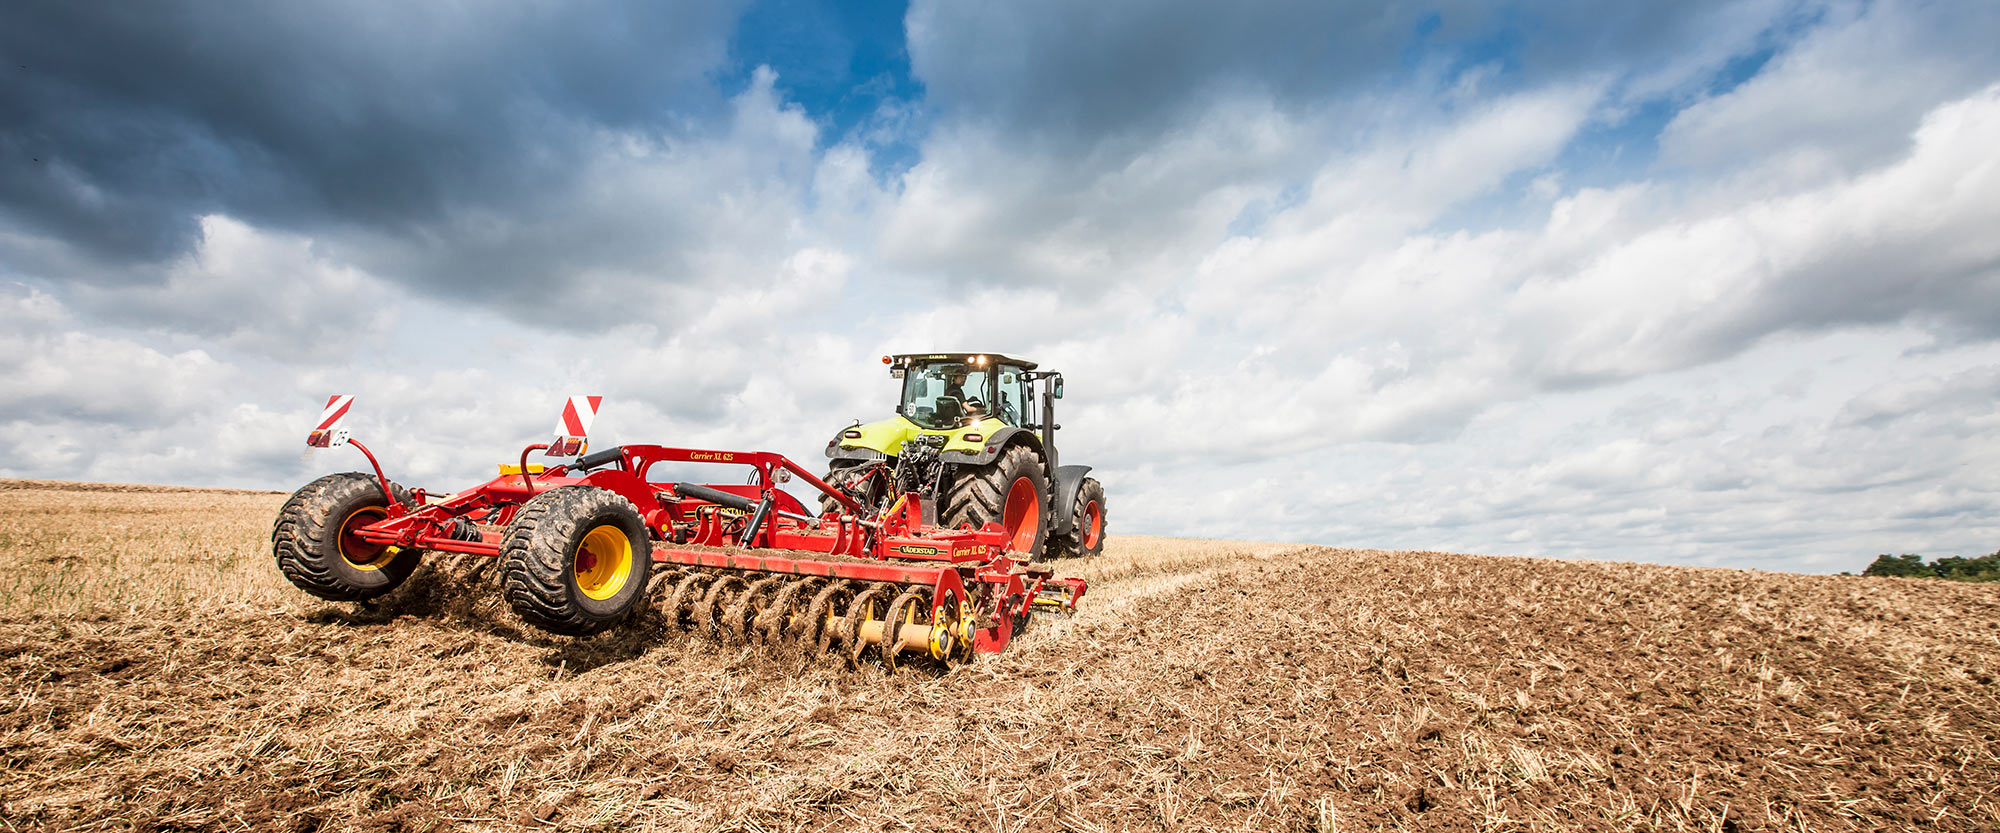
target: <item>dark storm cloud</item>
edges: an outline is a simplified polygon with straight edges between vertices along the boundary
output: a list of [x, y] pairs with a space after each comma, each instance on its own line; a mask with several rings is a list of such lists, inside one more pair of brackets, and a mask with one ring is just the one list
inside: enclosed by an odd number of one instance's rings
[[[994, 121], [1048, 140], [1090, 142], [1117, 134], [1157, 130], [1225, 95], [1254, 88], [1288, 107], [1312, 108], [1377, 85], [1488, 64], [1497, 69], [1496, 89], [1556, 81], [1573, 74], [1648, 68], [1674, 60], [1717, 35], [1715, 19], [1733, 5], [1719, 0], [1665, 4], [1608, 4], [1570, 0], [1524, 4], [1318, 0], [1237, 4], [1106, 0], [1081, 4], [1058, 0], [989, 4], [917, 0], [908, 19], [914, 68], [936, 103], [954, 115]], [[1779, 4], [1734, 3], [1740, 9]]]
[[[380, 234], [420, 236], [432, 225], [465, 208], [501, 213], [561, 184], [579, 160], [575, 125], [667, 129], [720, 109], [723, 102], [702, 76], [720, 61], [737, 10], [730, 3], [407, 4], [366, 0], [341, 4], [76, 3], [57, 1], [10, 3], [0, 37], [7, 82], [0, 84], [0, 214], [9, 225], [65, 243], [83, 260], [116, 266], [157, 262], [188, 250], [202, 213], [223, 212], [258, 225], [297, 229], [328, 227]], [[20, 269], [33, 255], [0, 251]]]

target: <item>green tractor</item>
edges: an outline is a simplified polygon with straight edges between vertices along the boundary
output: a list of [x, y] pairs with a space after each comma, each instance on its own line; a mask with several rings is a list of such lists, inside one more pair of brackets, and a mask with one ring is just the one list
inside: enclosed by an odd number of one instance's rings
[[[884, 356], [892, 376], [902, 381], [897, 416], [868, 424], [854, 423], [837, 434], [825, 449], [831, 463], [826, 480], [866, 506], [883, 507], [906, 491], [921, 494], [928, 519], [948, 528], [979, 527], [995, 521], [1009, 532], [1009, 549], [1035, 559], [1095, 555], [1103, 550], [1105, 522], [1104, 493], [1085, 465], [1058, 465], [1054, 403], [1063, 396], [1063, 378], [1059, 372], [1037, 370], [1036, 362], [994, 353], [933, 353]], [[822, 503], [829, 512], [837, 505], [829, 496]]]

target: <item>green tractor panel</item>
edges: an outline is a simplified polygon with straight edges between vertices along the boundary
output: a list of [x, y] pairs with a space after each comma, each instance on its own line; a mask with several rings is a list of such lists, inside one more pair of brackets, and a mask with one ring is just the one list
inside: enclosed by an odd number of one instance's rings
[[910, 491], [921, 494], [939, 526], [978, 528], [995, 521], [1007, 529], [1010, 549], [1036, 558], [1088, 556], [1102, 552], [1105, 526], [1104, 490], [1084, 465], [1059, 465], [1054, 405], [1064, 394], [1059, 372], [1038, 370], [1036, 362], [995, 353], [931, 353], [884, 356], [892, 376], [902, 383], [895, 417], [867, 424], [856, 423], [838, 432], [825, 449], [831, 463], [826, 480], [866, 506], [879, 507]]

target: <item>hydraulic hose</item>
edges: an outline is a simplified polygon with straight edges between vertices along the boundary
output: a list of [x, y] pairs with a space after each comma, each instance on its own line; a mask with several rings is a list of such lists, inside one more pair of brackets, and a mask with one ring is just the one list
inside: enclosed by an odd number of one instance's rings
[[577, 459], [573, 467], [577, 471], [585, 471], [616, 462], [620, 462], [623, 456], [622, 447], [614, 447], [585, 455]]
[[748, 512], [753, 510], [756, 502], [749, 498], [700, 485], [685, 483], [674, 483], [673, 488], [674, 493], [682, 497], [692, 498]]

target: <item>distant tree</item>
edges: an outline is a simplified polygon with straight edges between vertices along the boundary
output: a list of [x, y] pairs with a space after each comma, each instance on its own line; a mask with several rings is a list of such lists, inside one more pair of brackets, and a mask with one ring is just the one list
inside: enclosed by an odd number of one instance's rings
[[1864, 576], [1915, 577], [1934, 577], [1939, 574], [1930, 566], [1925, 563], [1921, 555], [1913, 554], [1904, 554], [1900, 556], [1882, 554], [1862, 572]]
[[1882, 554], [1862, 572], [1866, 576], [1942, 578], [1956, 581], [1979, 582], [2000, 582], [2000, 550], [1992, 554], [1973, 558], [1955, 557], [1941, 557], [1928, 565], [1920, 555], [1906, 554], [1898, 556]]
[[1953, 580], [1979, 582], [2000, 581], [2000, 551], [1989, 555], [1973, 558], [1951, 557], [1941, 558], [1934, 562], [1933, 568], [1939, 576]]

